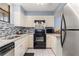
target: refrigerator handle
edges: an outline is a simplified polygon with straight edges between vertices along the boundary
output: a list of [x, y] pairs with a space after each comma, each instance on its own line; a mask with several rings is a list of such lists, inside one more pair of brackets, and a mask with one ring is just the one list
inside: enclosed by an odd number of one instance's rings
[[[61, 44], [62, 48], [65, 42], [66, 36], [66, 23], [63, 13], [62, 15], [61, 26]], [[62, 29], [62, 22], [64, 22], [64, 29]], [[64, 36], [62, 39], [62, 31], [65, 33], [63, 34]]]
[[60, 42], [62, 47], [63, 47], [62, 42], [62, 18], [61, 21], [61, 33], [60, 33], [61, 35], [60, 40], [61, 38]]

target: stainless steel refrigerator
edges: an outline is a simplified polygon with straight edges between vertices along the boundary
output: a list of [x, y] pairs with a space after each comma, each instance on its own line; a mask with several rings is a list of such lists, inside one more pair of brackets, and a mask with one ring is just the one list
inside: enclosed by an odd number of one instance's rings
[[62, 51], [62, 55], [65, 56], [79, 56], [79, 17], [78, 19], [79, 15], [77, 14], [77, 10], [76, 12], [75, 9], [71, 6], [67, 4], [67, 5], [64, 6], [63, 15], [62, 13], [61, 27], [61, 41]]

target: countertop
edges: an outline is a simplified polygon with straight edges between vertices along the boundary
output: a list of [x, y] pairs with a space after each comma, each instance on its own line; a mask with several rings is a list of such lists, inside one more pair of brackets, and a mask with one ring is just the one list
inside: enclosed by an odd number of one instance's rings
[[[33, 35], [33, 33], [28, 33], [30, 34], [22, 34], [18, 36], [21, 36], [13, 39], [5, 39], [5, 37], [0, 38], [0, 47], [5, 45], [11, 42], [15, 42], [16, 40], [20, 39], [29, 35]], [[46, 34], [47, 36], [51, 36], [51, 35], [56, 37], [60, 37], [60, 34], [57, 34], [53, 33], [51, 34]]]
[[60, 34], [56, 34], [52, 33], [53, 34], [47, 34], [45, 35], [50, 35], [58, 37], [60, 37]]
[[24, 37], [28, 35], [26, 34], [18, 35], [21, 36], [13, 39], [5, 39], [5, 37], [0, 38], [0, 47], [5, 45], [11, 42], [15, 42], [15, 41]]

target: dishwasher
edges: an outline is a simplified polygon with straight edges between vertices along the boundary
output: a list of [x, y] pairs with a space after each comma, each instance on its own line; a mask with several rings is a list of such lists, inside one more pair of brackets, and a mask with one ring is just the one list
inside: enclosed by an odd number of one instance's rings
[[15, 48], [14, 42], [10, 42], [12, 43], [9, 43], [1, 47], [0, 48], [0, 56], [14, 56], [14, 46]]

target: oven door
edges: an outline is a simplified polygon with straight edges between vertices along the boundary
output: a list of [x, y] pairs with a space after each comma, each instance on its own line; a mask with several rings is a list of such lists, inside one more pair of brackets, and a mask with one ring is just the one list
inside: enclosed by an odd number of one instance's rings
[[46, 35], [36, 35], [35, 33], [34, 38], [34, 49], [46, 49]]
[[46, 40], [46, 34], [35, 34], [34, 37], [34, 41], [37, 42], [45, 42]]
[[44, 37], [43, 36], [41, 37], [36, 37], [35, 42], [44, 42]]

